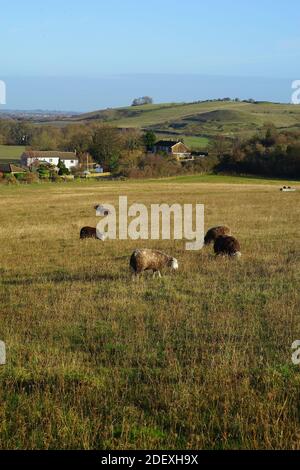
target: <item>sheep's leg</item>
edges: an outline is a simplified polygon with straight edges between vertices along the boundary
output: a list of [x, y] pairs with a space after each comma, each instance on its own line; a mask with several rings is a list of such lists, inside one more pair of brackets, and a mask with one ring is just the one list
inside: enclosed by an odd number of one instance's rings
[[135, 281], [139, 279], [139, 273], [133, 270], [132, 269], [132, 273], [131, 277], [132, 281]]
[[158, 277], [161, 278], [162, 277], [160, 271], [158, 269], [157, 273], [158, 271]]

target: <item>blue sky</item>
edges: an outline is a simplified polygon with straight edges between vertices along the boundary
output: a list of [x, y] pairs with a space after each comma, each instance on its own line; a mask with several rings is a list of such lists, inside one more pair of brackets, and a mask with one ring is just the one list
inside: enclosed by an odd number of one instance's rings
[[[123, 75], [134, 74], [144, 74], [140, 77], [142, 89], [144, 77], [154, 73], [158, 100], [163, 100], [164, 88], [160, 89], [159, 74], [182, 75], [182, 98], [186, 94], [184, 77], [193, 74], [209, 77], [213, 76], [222, 77], [245, 77], [249, 79], [245, 92], [251, 91], [251, 77], [263, 77], [279, 87], [288, 80], [300, 79], [300, 9], [299, 0], [251, 0], [217, 0], [213, 1], [193, 0], [154, 0], [150, 2], [133, 0], [87, 0], [83, 1], [69, 0], [21, 1], [12, 0], [1, 3], [0, 42], [1, 46], [0, 79], [7, 79], [9, 101], [6, 107], [19, 107], [16, 97], [22, 88], [22, 78], [27, 77], [27, 102], [23, 100], [19, 103], [30, 108], [36, 105], [35, 93], [36, 79], [40, 79], [40, 87], [44, 85], [49, 92], [39, 98], [40, 107], [51, 107], [51, 98], [56, 102], [59, 87], [56, 81], [67, 77], [72, 83], [80, 83], [86, 93], [86, 106], [81, 99], [80, 109], [91, 109], [109, 105], [106, 98], [116, 87], [116, 79], [118, 79], [118, 99], [121, 106], [132, 98], [126, 85], [121, 93]], [[62, 80], [61, 99], [58, 103], [60, 109], [79, 109], [74, 95], [74, 102], [64, 99], [64, 80]], [[87, 90], [90, 80], [99, 80], [99, 86], [105, 81], [104, 91], [93, 97], [97, 86]], [[48, 86], [49, 77], [55, 77], [55, 90]], [[284, 92], [274, 93], [274, 100], [284, 99]], [[9, 94], [10, 80], [14, 83], [13, 94]], [[253, 96], [259, 90], [253, 82]], [[146, 88], [143, 94], [150, 94]], [[111, 89], [107, 80], [111, 80]]]

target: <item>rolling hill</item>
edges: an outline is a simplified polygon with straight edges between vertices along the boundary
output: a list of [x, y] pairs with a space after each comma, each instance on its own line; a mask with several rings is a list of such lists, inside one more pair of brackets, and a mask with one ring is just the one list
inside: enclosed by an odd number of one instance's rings
[[262, 128], [265, 123], [272, 123], [279, 129], [295, 129], [300, 128], [300, 106], [295, 105], [264, 102], [247, 102], [216, 100], [212, 101], [185, 103], [167, 103], [138, 106], [133, 107], [111, 108], [73, 116], [56, 121], [42, 122], [49, 125], [62, 126], [74, 123], [105, 123], [122, 128], [132, 128], [151, 129], [161, 137], [184, 138], [187, 144], [196, 149], [206, 147], [210, 139], [218, 135], [223, 135], [227, 137], [239, 136], [246, 139]]

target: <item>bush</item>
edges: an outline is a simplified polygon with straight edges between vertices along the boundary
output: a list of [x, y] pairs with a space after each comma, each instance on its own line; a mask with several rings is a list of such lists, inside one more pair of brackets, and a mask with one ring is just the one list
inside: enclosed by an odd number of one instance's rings
[[15, 173], [14, 177], [15, 175], [15, 178], [19, 181], [23, 181], [25, 174], [26, 173]]
[[54, 182], [59, 183], [63, 181], [63, 179], [57, 174], [52, 174], [51, 177], [51, 181]]
[[37, 174], [32, 172], [27, 172], [24, 176], [22, 180], [25, 183], [30, 184], [39, 182], [39, 178]]
[[13, 174], [7, 174], [6, 176], [5, 174], [4, 180], [5, 184], [10, 185], [16, 185], [18, 184], [18, 180], [16, 178]]

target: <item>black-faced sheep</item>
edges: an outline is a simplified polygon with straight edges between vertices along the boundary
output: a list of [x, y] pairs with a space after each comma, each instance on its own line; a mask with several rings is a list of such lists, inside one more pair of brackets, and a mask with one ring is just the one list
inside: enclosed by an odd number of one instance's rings
[[240, 245], [239, 241], [235, 238], [231, 236], [223, 235], [218, 237], [217, 238], [214, 243], [214, 252], [218, 255], [227, 255], [233, 257], [239, 257], [241, 256]]
[[104, 241], [105, 239], [105, 234], [98, 232], [97, 233], [97, 229], [93, 227], [85, 226], [80, 231], [80, 239], [91, 238], [99, 239], [100, 240]]
[[86, 226], [82, 228], [81, 227], [80, 234], [80, 239], [89, 238], [97, 238], [96, 233], [96, 228], [87, 226]]
[[218, 236], [225, 235], [231, 235], [231, 229], [227, 226], [217, 226], [209, 229], [206, 234], [204, 239], [204, 243], [205, 245], [209, 245], [216, 240]]
[[109, 209], [105, 208], [104, 206], [100, 204], [96, 204], [94, 207], [94, 208], [97, 212], [97, 215], [104, 216], [106, 216], [110, 214], [110, 213]]
[[178, 262], [176, 258], [169, 256], [161, 251], [149, 249], [136, 249], [132, 254], [130, 260], [130, 266], [133, 274], [138, 275], [147, 270], [153, 270], [153, 277], [157, 272], [159, 277], [161, 277], [161, 272], [160, 272], [163, 268], [168, 267], [174, 270], [178, 270]]

